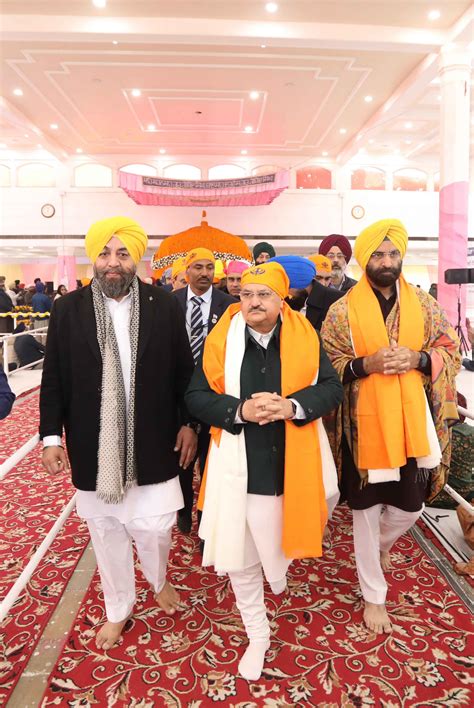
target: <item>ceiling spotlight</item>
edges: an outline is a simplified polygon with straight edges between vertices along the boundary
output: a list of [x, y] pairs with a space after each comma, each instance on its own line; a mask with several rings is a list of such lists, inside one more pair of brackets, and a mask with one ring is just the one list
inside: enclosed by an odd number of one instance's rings
[[369, 95], [368, 95], [364, 97], [364, 101], [368, 103], [371, 103], [373, 100], [373, 96]]
[[430, 21], [434, 21], [438, 20], [441, 16], [441, 12], [438, 10], [431, 10], [428, 14], [428, 18]]
[[29, 136], [28, 132], [27, 134], [26, 132], [24, 135], [25, 138], [28, 138]]
[[243, 155], [247, 155], [248, 151], [246, 149], [242, 149], [240, 154]]
[[441, 101], [441, 94], [438, 94], [437, 99], [439, 101]]
[[405, 144], [410, 145], [412, 144], [412, 140], [411, 139], [407, 139], [403, 142], [405, 142]]
[[266, 44], [262, 44], [259, 46], [263, 49], [265, 49], [267, 45]]
[[21, 88], [16, 88], [13, 90], [13, 94], [16, 96], [23, 96], [23, 92]]
[[250, 133], [253, 132], [253, 126], [249, 125], [245, 126], [244, 130], [246, 133]]
[[118, 41], [116, 40], [112, 40], [112, 44], [114, 45], [118, 45]]
[[413, 127], [413, 123], [410, 121], [406, 122], [405, 121], [404, 127], [407, 129], [412, 129]]
[[322, 156], [326, 156], [324, 157], [328, 156], [328, 152], [327, 151], [323, 151], [322, 154]]
[[150, 131], [155, 131], [156, 129], [156, 128], [155, 124], [148, 124], [147, 126], [147, 130]]
[[83, 149], [78, 147], [77, 149], [76, 147], [76, 153], [80, 154], [83, 153]]
[[42, 144], [37, 144], [37, 147], [41, 149], [42, 148]]
[[278, 4], [274, 2], [267, 2], [265, 6], [266, 11], [270, 13], [274, 13], [278, 11]]
[[339, 131], [340, 134], [345, 134], [347, 133], [347, 129], [343, 128], [340, 128]]
[[102, 9], [106, 7], [107, 1], [108, 0], [92, 0], [93, 5], [98, 8]]
[[166, 154], [166, 149], [162, 148], [160, 148], [159, 153], [163, 155], [164, 154]]
[[59, 124], [53, 123], [50, 124], [50, 129], [53, 130], [58, 130], [59, 126], [57, 125]]
[[141, 96], [141, 91], [138, 89], [132, 89], [131, 94], [133, 97], [137, 97]]
[[260, 95], [258, 91], [251, 91], [249, 95], [250, 99], [256, 101], [254, 100], [258, 100], [259, 96]]
[[368, 140], [369, 144], [372, 144], [376, 141], [374, 140], [376, 139], [372, 138]]

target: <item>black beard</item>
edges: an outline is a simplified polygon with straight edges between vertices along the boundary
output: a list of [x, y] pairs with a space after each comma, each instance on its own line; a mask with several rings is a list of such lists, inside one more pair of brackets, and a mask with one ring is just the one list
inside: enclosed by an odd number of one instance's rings
[[307, 290], [303, 289], [297, 292], [295, 296], [286, 298], [286, 302], [289, 304], [290, 308], [294, 310], [299, 312], [304, 306], [306, 302], [308, 295]]
[[107, 280], [106, 273], [98, 271], [94, 265], [94, 277], [98, 282], [104, 295], [109, 298], [114, 299], [121, 297], [127, 293], [131, 283], [136, 274], [136, 269], [132, 272], [126, 271], [117, 271], [120, 275], [119, 279]]
[[388, 269], [381, 270], [372, 268], [371, 266], [367, 265], [366, 272], [369, 279], [376, 287], [386, 287], [393, 286], [399, 278], [402, 270], [402, 260], [398, 265]]

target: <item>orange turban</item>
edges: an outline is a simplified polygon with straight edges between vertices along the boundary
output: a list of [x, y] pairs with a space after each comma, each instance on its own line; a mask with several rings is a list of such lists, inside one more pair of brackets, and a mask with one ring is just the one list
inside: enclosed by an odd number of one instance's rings
[[268, 287], [276, 293], [281, 299], [285, 299], [288, 295], [289, 291], [289, 279], [283, 267], [278, 262], [268, 262], [263, 264], [259, 264], [248, 269], [243, 272], [241, 282], [242, 289], [245, 285], [252, 284], [262, 285]]
[[172, 279], [176, 278], [180, 273], [185, 271], [186, 267], [186, 257], [181, 257], [174, 261], [173, 265], [172, 266], [171, 275]]
[[387, 237], [400, 252], [403, 258], [406, 252], [408, 243], [408, 234], [403, 224], [398, 219], [384, 219], [376, 222], [365, 229], [360, 233], [355, 242], [354, 253], [356, 260], [364, 271], [372, 254], [381, 244]]
[[215, 264], [215, 257], [212, 251], [205, 248], [199, 247], [193, 249], [189, 251], [185, 258], [185, 262], [186, 268], [193, 264], [195, 262], [202, 260], [208, 260]]
[[323, 255], [319, 254], [316, 254], [308, 256], [309, 260], [313, 262], [316, 267], [316, 270], [318, 275], [324, 274], [328, 275], [332, 273], [332, 265], [330, 259]]
[[138, 264], [145, 252], [148, 244], [148, 239], [147, 235], [143, 229], [138, 223], [131, 219], [126, 217], [113, 217], [96, 222], [91, 226], [86, 235], [85, 240], [85, 248], [87, 255], [93, 263], [97, 260], [98, 256], [113, 236], [116, 236], [124, 245], [127, 249], [135, 264]]

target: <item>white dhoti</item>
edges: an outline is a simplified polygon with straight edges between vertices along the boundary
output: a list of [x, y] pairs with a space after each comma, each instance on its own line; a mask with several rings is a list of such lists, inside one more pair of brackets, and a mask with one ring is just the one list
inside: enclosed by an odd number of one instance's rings
[[407, 512], [387, 504], [382, 514], [383, 504], [378, 504], [366, 509], [360, 510], [353, 510], [353, 531], [356, 566], [360, 585], [364, 599], [368, 602], [376, 604], [385, 604], [387, 592], [387, 585], [381, 565], [380, 558], [380, 552], [388, 552], [396, 541], [415, 524], [422, 512], [424, 507], [417, 512]]
[[87, 522], [102, 584], [107, 618], [110, 622], [121, 622], [132, 613], [136, 597], [132, 540], [134, 541], [143, 573], [155, 593], [160, 592], [165, 584], [167, 563], [171, 546], [171, 532], [176, 520], [176, 512], [184, 505], [178, 477], [166, 482], [128, 489], [121, 504], [107, 504], [97, 498], [96, 493], [77, 490], [77, 514]]

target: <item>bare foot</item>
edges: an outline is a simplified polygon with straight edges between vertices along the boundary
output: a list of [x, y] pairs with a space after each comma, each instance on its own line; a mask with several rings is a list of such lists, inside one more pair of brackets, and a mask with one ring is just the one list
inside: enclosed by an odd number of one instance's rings
[[393, 566], [391, 562], [391, 557], [389, 552], [385, 551], [381, 551], [380, 554], [380, 562], [383, 572], [387, 572], [393, 569]]
[[169, 615], [173, 615], [178, 607], [179, 601], [179, 596], [177, 592], [169, 582], [165, 580], [165, 584], [160, 592], [155, 594], [155, 598], [159, 606]]
[[392, 631], [392, 627], [390, 619], [384, 604], [374, 604], [366, 601], [363, 615], [364, 621], [368, 629], [376, 633], [376, 634], [389, 633]]
[[96, 645], [98, 649], [109, 650], [116, 644], [119, 639], [126, 624], [131, 617], [131, 615], [122, 621], [115, 623], [107, 621], [104, 625], [98, 632], [96, 636]]

